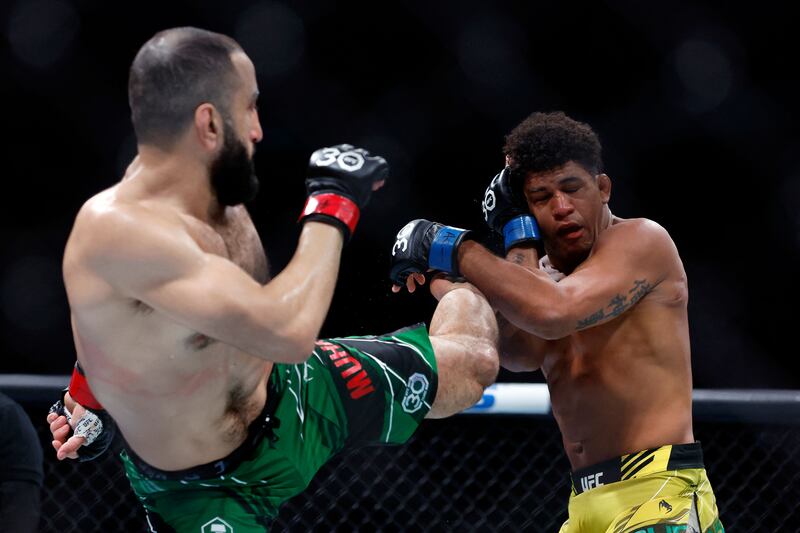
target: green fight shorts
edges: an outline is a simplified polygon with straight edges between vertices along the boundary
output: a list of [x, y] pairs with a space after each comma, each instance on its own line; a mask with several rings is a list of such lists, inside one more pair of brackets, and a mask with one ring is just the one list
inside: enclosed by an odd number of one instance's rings
[[163, 471], [150, 466], [128, 449], [121, 454], [126, 473], [135, 493], [145, 508], [150, 529], [157, 532], [226, 533], [265, 532], [275, 517], [282, 503], [304, 490], [321, 466], [346, 446], [369, 444], [403, 444], [413, 434], [430, 409], [437, 392], [437, 365], [425, 325], [420, 324], [382, 336], [345, 337], [318, 341], [310, 358], [303, 364], [274, 364], [269, 380], [266, 407], [250, 426], [246, 441], [228, 456], [217, 461], [180, 471]]
[[572, 473], [572, 492], [569, 502], [569, 518], [561, 527], [560, 533], [725, 533], [719, 518], [715, 497], [705, 471], [700, 442], [690, 444], [668, 445], [622, 456]]

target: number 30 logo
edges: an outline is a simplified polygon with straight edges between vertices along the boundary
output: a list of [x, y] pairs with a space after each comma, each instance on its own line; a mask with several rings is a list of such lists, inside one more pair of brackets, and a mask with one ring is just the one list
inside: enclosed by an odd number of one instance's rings
[[392, 249], [392, 256], [395, 256], [398, 251], [403, 252], [407, 251], [408, 244], [408, 240], [415, 226], [415, 220], [405, 225], [398, 233], [396, 237], [396, 241]]
[[342, 152], [337, 148], [331, 147], [322, 149], [321, 154], [313, 163], [318, 166], [329, 166], [337, 163], [339, 167], [346, 171], [351, 172], [358, 170], [363, 167], [365, 160], [362, 154], [355, 151], [350, 151]]

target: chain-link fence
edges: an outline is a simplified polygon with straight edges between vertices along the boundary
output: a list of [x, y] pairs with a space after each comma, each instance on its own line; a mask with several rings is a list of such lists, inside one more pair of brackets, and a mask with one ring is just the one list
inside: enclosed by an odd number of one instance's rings
[[[565, 518], [569, 489], [568, 464], [555, 423], [550, 418], [514, 415], [461, 415], [446, 420], [426, 421], [408, 445], [400, 447], [369, 447], [343, 452], [321, 470], [306, 492], [284, 505], [272, 531], [308, 532], [355, 531], [513, 531], [556, 532]], [[800, 532], [800, 427], [792, 425], [695, 422], [695, 437], [703, 443], [707, 470], [715, 491], [723, 523], [729, 531]], [[144, 514], [128, 486], [118, 459], [112, 454], [93, 463], [56, 462], [53, 453], [46, 453], [42, 522], [43, 532], [146, 532]], [[30, 411], [46, 450], [50, 451], [50, 437], [41, 408]]]

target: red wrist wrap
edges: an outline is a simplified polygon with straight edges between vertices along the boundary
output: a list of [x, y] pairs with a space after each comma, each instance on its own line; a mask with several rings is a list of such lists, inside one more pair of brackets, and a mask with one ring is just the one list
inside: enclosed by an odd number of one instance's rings
[[300, 219], [312, 214], [323, 214], [331, 216], [343, 222], [349, 230], [351, 235], [354, 231], [360, 215], [359, 207], [351, 200], [343, 196], [333, 193], [322, 193], [308, 197], [304, 208], [301, 214]]
[[103, 410], [102, 406], [94, 396], [84, 375], [82, 370], [76, 362], [69, 386], [69, 393], [73, 400], [87, 408], [98, 410]]

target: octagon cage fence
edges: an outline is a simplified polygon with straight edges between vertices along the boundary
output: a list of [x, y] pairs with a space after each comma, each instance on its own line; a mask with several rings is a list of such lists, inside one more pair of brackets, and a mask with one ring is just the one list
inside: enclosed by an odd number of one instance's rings
[[[319, 472], [306, 491], [286, 503], [272, 527], [275, 532], [386, 531], [510, 531], [557, 532], [566, 517], [566, 504], [570, 493], [569, 468], [556, 424], [552, 418], [546, 385], [502, 383], [490, 387], [476, 406], [447, 420], [428, 420], [406, 445], [399, 447], [365, 447], [341, 452]], [[721, 520], [728, 531], [800, 532], [800, 391], [752, 390], [695, 390], [693, 403], [695, 436], [702, 444], [707, 472], [716, 494]], [[45, 532], [147, 532], [144, 512], [129, 487], [116, 454], [111, 453], [91, 463], [57, 462], [45, 418], [47, 409], [67, 382], [69, 376], [0, 375], [0, 389], [24, 406], [38, 432], [45, 454], [40, 531]]]

